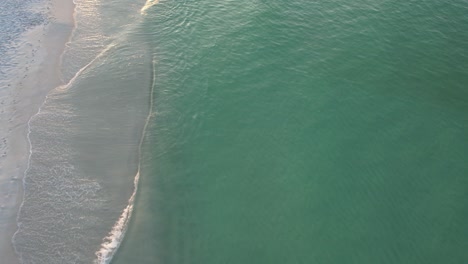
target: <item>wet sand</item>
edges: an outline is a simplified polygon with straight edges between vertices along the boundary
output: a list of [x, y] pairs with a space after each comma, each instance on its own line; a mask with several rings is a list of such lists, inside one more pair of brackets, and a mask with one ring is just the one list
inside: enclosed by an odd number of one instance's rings
[[29, 127], [28, 122], [36, 114], [46, 98], [48, 92], [62, 84], [60, 76], [60, 66], [61, 56], [66, 44], [70, 37], [74, 24], [73, 16], [74, 6], [72, 0], [53, 0], [48, 3], [46, 8], [49, 10], [51, 19], [46, 25], [37, 26], [24, 34], [24, 40], [19, 53], [25, 59], [18, 63], [17, 79], [11, 82], [13, 94], [8, 99], [1, 101], [1, 112], [9, 117], [5, 121], [7, 129], [4, 127], [7, 133], [0, 138], [0, 230], [0, 257], [3, 263], [14, 264], [19, 262], [16, 256], [11, 240], [17, 229], [16, 216], [22, 200], [23, 182], [23, 177], [28, 166], [28, 161], [30, 154], [30, 146], [28, 138]]

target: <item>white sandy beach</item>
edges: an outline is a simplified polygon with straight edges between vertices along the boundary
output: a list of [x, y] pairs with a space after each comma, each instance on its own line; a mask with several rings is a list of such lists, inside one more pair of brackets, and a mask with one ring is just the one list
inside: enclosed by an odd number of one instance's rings
[[11, 83], [12, 96], [8, 100], [2, 101], [2, 109], [4, 116], [9, 116], [8, 120], [2, 120], [2, 126], [6, 127], [7, 133], [1, 136], [2, 145], [0, 163], [0, 257], [3, 263], [14, 264], [19, 262], [15, 254], [11, 240], [17, 228], [16, 216], [22, 200], [22, 180], [28, 165], [28, 160], [30, 153], [30, 147], [28, 137], [28, 122], [36, 114], [46, 98], [47, 93], [62, 84], [60, 76], [60, 65], [61, 57], [74, 25], [73, 15], [74, 5], [71, 0], [53, 0], [46, 4], [50, 14], [50, 23], [33, 28], [24, 34], [24, 40], [20, 50], [21, 61], [18, 61], [17, 76]]

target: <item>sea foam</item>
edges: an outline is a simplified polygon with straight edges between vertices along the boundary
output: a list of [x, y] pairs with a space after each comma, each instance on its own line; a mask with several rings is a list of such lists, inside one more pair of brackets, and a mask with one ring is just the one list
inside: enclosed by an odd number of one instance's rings
[[141, 14], [145, 14], [147, 9], [148, 10], [151, 7], [155, 5], [160, 1], [158, 0], [147, 0], [146, 4], [144, 5], [140, 11]]

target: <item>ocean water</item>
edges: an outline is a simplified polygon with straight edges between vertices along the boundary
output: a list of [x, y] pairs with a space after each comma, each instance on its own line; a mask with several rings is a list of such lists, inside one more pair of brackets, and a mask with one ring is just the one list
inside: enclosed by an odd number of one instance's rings
[[280, 1], [238, 1], [191, 0], [129, 1], [75, 0], [75, 28], [61, 58], [60, 74], [64, 84], [50, 91], [40, 111], [27, 122], [27, 139], [31, 149], [25, 173], [23, 203], [18, 214], [18, 229], [11, 241], [21, 263], [204, 264], [271, 263], [344, 263], [459, 264], [468, 262], [468, 143], [466, 134], [468, 123], [468, 3], [464, 1], [310, 1], [302, 0]]
[[468, 259], [468, 142], [466, 133], [468, 122], [468, 22], [466, 1], [266, 1], [169, 1], [165, 0], [147, 10], [145, 30], [155, 58], [154, 115], [143, 146], [142, 175], [134, 213], [125, 239], [113, 263], [119, 264], [132, 263], [360, 263], [466, 263]]

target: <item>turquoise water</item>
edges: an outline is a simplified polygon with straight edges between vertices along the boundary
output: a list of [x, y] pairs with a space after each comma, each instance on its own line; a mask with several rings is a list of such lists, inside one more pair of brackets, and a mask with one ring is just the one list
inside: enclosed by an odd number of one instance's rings
[[[109, 263], [115, 252], [112, 264], [212, 264], [338, 263], [459, 264], [468, 263], [468, 143], [466, 135], [468, 123], [468, 3], [464, 0], [428, 1], [266, 1], [162, 0], [158, 3], [132, 0], [104, 1], [76, 0], [75, 27], [60, 59], [60, 73], [64, 85], [51, 87], [45, 102], [26, 124], [18, 124], [30, 149], [25, 171], [16, 170], [23, 176], [24, 197], [16, 221], [18, 226], [11, 245], [21, 263]], [[13, 96], [4, 88], [3, 96], [13, 102], [22, 101], [18, 106], [6, 108], [7, 114], [17, 118], [32, 99]], [[48, 36], [58, 36], [63, 25], [49, 18]], [[33, 102], [47, 95], [35, 90]], [[2, 152], [6, 155], [8, 141], [2, 138]], [[11, 183], [18, 179], [7, 174]]]
[[447, 2], [435, 1], [243, 1], [162, 1], [148, 10], [141, 29], [152, 47], [155, 62], [154, 113], [143, 147], [142, 176], [134, 213], [125, 239], [113, 262], [117, 264], [134, 263], [257, 263], [444, 263], [459, 264], [468, 262], [468, 142], [466, 138], [468, 114], [468, 35], [468, 2], [459, 0]]

